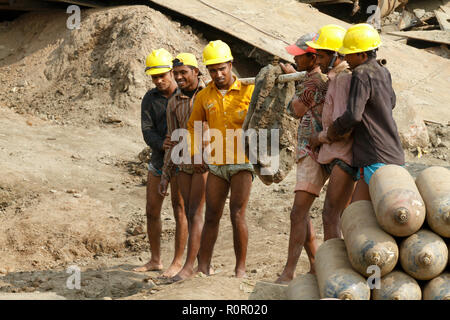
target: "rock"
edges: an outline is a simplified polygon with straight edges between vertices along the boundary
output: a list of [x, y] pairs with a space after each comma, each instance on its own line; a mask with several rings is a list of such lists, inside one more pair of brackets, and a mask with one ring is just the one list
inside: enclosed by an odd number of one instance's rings
[[414, 9], [413, 11], [415, 15], [418, 19], [420, 19], [425, 16], [426, 12], [424, 9]]
[[102, 119], [102, 122], [108, 124], [120, 123], [123, 121], [121, 120], [116, 117], [109, 115]]
[[150, 161], [151, 151], [150, 147], [146, 147], [138, 154], [138, 158], [141, 162], [146, 163], [148, 163]]
[[73, 197], [77, 198], [81, 198], [82, 196], [82, 195], [78, 193], [75, 193], [74, 192]]
[[83, 158], [78, 154], [74, 154], [70, 156], [72, 157], [70, 158], [77, 160], [82, 160]]
[[144, 232], [144, 230], [142, 226], [138, 226], [135, 228], [134, 229], [131, 234], [134, 236], [141, 234], [145, 233]]
[[424, 148], [429, 144], [429, 137], [427, 128], [420, 113], [416, 108], [417, 102], [407, 94], [403, 92], [403, 95], [399, 95], [398, 97], [396, 106], [393, 111], [393, 115], [396, 122], [402, 145], [404, 149], [419, 147]]

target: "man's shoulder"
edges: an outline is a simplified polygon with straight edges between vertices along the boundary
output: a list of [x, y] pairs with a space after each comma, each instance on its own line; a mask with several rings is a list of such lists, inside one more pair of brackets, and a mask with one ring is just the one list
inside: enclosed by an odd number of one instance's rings
[[198, 92], [195, 96], [195, 101], [200, 100], [204, 97], [210, 94], [213, 89], [213, 84], [211, 80], [205, 87], [198, 91]]
[[373, 58], [368, 61], [360, 65], [353, 69], [352, 76], [361, 79], [365, 79], [374, 75], [381, 72], [385, 72], [381, 69], [386, 69], [377, 63], [376, 59]]
[[326, 83], [328, 80], [328, 76], [319, 71], [314, 72], [308, 73], [303, 82], [304, 83]]
[[242, 90], [246, 92], [252, 91], [254, 90], [255, 86], [254, 84], [243, 84], [241, 81], [241, 90]]
[[142, 102], [145, 103], [151, 102], [151, 100], [155, 99], [155, 98], [158, 93], [158, 92], [157, 88], [154, 88], [147, 91], [142, 99]]
[[350, 70], [346, 69], [337, 74], [334, 80], [336, 82], [343, 82], [350, 81], [352, 77], [352, 72]]

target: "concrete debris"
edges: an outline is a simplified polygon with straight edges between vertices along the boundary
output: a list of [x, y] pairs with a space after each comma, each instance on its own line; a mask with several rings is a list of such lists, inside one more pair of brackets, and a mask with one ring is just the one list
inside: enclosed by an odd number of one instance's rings
[[399, 30], [409, 29], [410, 28], [422, 25], [423, 23], [416, 15], [406, 10], [404, 10], [401, 17], [398, 27], [399, 27]]
[[407, 31], [391, 32], [387, 33], [390, 34], [405, 37], [412, 39], [420, 40], [437, 43], [442, 44], [450, 45], [450, 32], [438, 30], [433, 30], [431, 31]]
[[446, 13], [442, 12], [440, 12], [436, 10], [434, 12], [439, 23], [441, 30], [446, 31], [450, 31], [450, 15]]

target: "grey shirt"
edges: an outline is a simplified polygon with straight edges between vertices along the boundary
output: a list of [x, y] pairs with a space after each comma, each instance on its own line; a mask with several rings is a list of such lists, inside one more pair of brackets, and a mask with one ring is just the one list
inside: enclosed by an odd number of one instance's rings
[[376, 163], [404, 165], [404, 153], [401, 144], [396, 124], [393, 118], [392, 111], [395, 106], [396, 100], [396, 96], [392, 86], [391, 76], [388, 70], [382, 66], [373, 57], [353, 70], [348, 102], [346, 110], [343, 115], [336, 119], [333, 123], [334, 128], [339, 135], [342, 135], [354, 128], [353, 159], [353, 166], [358, 167], [364, 167]]
[[[163, 144], [167, 132], [166, 111], [167, 105], [169, 98], [164, 97], [159, 91], [159, 90], [155, 88], [148, 91], [142, 99], [141, 108], [141, 128], [145, 142], [152, 150], [150, 162], [156, 169], [161, 170], [163, 166], [164, 153]], [[170, 95], [172, 96], [176, 90]]]

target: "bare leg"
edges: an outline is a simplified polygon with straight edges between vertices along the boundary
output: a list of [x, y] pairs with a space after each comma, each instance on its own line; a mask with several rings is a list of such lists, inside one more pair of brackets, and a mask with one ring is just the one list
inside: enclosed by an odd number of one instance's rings
[[[306, 242], [310, 222], [309, 213], [310, 208], [314, 201], [316, 196], [305, 191], [297, 191], [295, 195], [294, 202], [290, 217], [291, 221], [291, 225], [289, 242], [288, 253], [288, 258], [286, 264], [282, 273], [275, 283], [288, 283], [294, 278], [295, 271], [303, 246]], [[311, 254], [315, 253], [315, 244], [309, 248]], [[311, 239], [313, 239], [314, 230], [312, 227], [310, 230], [311, 235]], [[309, 262], [314, 264], [314, 260], [311, 262], [311, 258]], [[314, 271], [314, 266], [310, 268]], [[315, 242], [310, 240], [309, 242]]]
[[371, 200], [369, 190], [369, 188], [368, 186], [362, 177], [357, 183], [356, 186], [351, 202], [353, 202], [361, 200]]
[[158, 270], [162, 270], [163, 266], [161, 262], [160, 251], [160, 242], [161, 230], [162, 228], [160, 214], [164, 198], [158, 193], [158, 186], [160, 182], [160, 177], [156, 177], [149, 172], [147, 182], [146, 210], [147, 222], [147, 234], [149, 239], [151, 254], [151, 260], [143, 266], [135, 268], [132, 271], [142, 272]]
[[207, 178], [206, 189], [206, 202], [205, 221], [201, 236], [201, 241], [199, 251], [199, 258], [198, 271], [203, 273], [209, 275], [211, 260], [215, 243], [217, 239], [219, 228], [219, 224], [223, 211], [230, 185], [227, 181], [210, 173]]
[[171, 198], [174, 215], [176, 223], [175, 238], [175, 248], [174, 257], [172, 262], [168, 269], [162, 274], [162, 277], [172, 277], [178, 273], [181, 270], [184, 250], [187, 242], [188, 232], [188, 227], [184, 204], [178, 185], [177, 176], [172, 177], [170, 182], [171, 194]]
[[181, 185], [185, 180], [191, 182], [190, 187], [188, 218], [189, 226], [189, 232], [188, 247], [186, 261], [182, 269], [172, 280], [176, 281], [182, 280], [190, 277], [195, 274], [194, 267], [195, 261], [197, 257], [200, 245], [201, 237], [203, 226], [203, 208], [205, 201], [205, 192], [208, 173], [201, 174], [199, 173], [195, 173], [192, 175], [183, 174], [183, 178], [179, 180]]
[[332, 170], [329, 180], [328, 188], [326, 194], [322, 218], [323, 218], [324, 236], [324, 241], [334, 238], [341, 238], [340, 219], [342, 213], [352, 196], [355, 184], [355, 183], [350, 175], [337, 165], [335, 165]]
[[310, 271], [307, 273], [315, 274], [315, 255], [317, 250], [316, 237], [314, 228], [312, 222], [310, 218], [308, 218], [308, 225], [306, 238], [304, 246], [307, 253], [310, 264]]
[[248, 242], [248, 231], [245, 216], [246, 207], [249, 199], [252, 183], [252, 174], [248, 171], [241, 171], [231, 177], [230, 216], [233, 228], [233, 239], [236, 258], [235, 274], [237, 278], [244, 277], [245, 275], [245, 266]]

